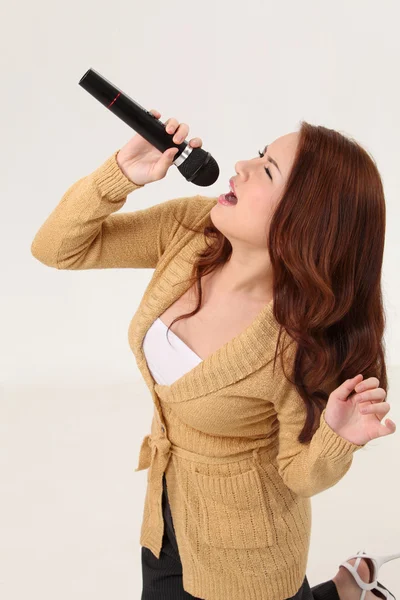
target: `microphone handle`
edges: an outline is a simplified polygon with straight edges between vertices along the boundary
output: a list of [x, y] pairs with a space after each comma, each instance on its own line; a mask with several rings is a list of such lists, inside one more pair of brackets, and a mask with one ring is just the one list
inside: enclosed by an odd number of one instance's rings
[[161, 152], [173, 147], [178, 148], [178, 152], [174, 157], [174, 163], [189, 144], [185, 141], [178, 144], [172, 141], [174, 134], [167, 133], [164, 124], [152, 114], [105, 78], [93, 69], [89, 69], [80, 79], [79, 84], [82, 87], [102, 104], [155, 147]]

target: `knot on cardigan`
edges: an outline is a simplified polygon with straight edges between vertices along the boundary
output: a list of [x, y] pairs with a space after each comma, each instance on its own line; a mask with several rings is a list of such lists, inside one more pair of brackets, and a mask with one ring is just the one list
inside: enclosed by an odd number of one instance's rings
[[152, 437], [151, 435], [146, 435], [143, 440], [140, 449], [138, 466], [134, 471], [138, 471], [149, 468], [155, 457], [158, 453], [165, 458], [169, 456], [171, 445], [169, 439], [165, 436]]

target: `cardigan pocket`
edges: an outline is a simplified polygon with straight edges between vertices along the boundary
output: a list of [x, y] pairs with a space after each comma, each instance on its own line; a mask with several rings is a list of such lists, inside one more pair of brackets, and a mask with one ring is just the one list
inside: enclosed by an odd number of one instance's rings
[[272, 530], [272, 521], [260, 478], [260, 474], [254, 465], [248, 470], [232, 475], [209, 475], [199, 472], [194, 468], [192, 472], [198, 493], [199, 523], [199, 534], [209, 546], [219, 548], [249, 549], [254, 548], [261, 548], [273, 545], [275, 540]]

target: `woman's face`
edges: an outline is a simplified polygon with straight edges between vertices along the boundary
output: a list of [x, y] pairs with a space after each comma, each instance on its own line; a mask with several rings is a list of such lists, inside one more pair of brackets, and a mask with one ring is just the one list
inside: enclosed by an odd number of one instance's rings
[[[236, 205], [225, 206], [219, 202], [213, 207], [210, 213], [213, 223], [229, 240], [232, 246], [266, 248], [269, 225], [274, 209], [279, 201], [293, 163], [298, 143], [298, 132], [293, 132], [278, 138], [269, 145], [263, 156], [237, 162], [235, 168], [237, 175], [233, 179], [234, 188], [238, 201]], [[269, 158], [276, 162], [278, 166], [271, 162]]]

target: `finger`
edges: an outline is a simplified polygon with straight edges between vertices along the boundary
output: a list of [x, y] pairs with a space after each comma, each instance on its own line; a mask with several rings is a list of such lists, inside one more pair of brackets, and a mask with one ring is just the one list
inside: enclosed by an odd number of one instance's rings
[[185, 140], [188, 134], [189, 130], [189, 126], [185, 123], [181, 123], [178, 128], [173, 138], [173, 142], [176, 143], [180, 143]]
[[361, 406], [359, 410], [363, 414], [375, 414], [379, 416], [380, 420], [389, 412], [391, 407], [388, 403], [384, 403], [380, 402], [381, 403], [377, 403], [365, 405]]
[[197, 138], [197, 137], [190, 140], [189, 145], [193, 147], [200, 147], [202, 146], [202, 142], [201, 138]]
[[396, 424], [392, 421], [390, 419], [386, 419], [385, 421], [385, 425], [381, 424], [378, 429], [379, 438], [380, 437], [388, 435], [395, 433], [396, 429]]
[[378, 388], [373, 390], [354, 395], [353, 398], [357, 403], [369, 401], [381, 402], [385, 400], [386, 396], [386, 391], [382, 388]]
[[174, 134], [177, 129], [179, 125], [178, 120], [174, 118], [170, 118], [166, 121], [165, 126], [167, 133]]
[[379, 380], [375, 377], [371, 377], [361, 382], [363, 383], [361, 383], [357, 384], [355, 391], [358, 392], [369, 389], [375, 388], [379, 386]]
[[345, 380], [340, 386], [333, 391], [331, 395], [338, 399], [342, 401], [347, 401], [349, 395], [353, 392], [356, 385], [361, 382], [363, 375], [358, 373], [354, 378]]
[[149, 112], [153, 114], [155, 117], [159, 119], [161, 117], [161, 113], [155, 109], [151, 109]]

